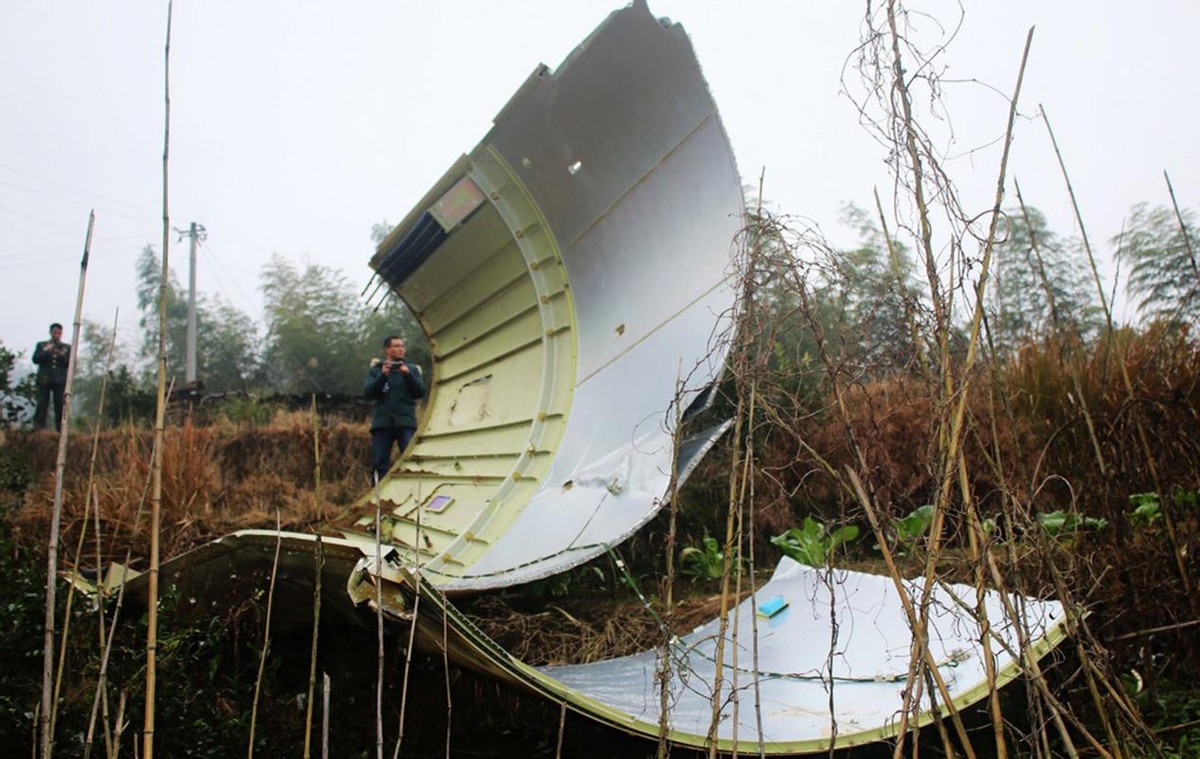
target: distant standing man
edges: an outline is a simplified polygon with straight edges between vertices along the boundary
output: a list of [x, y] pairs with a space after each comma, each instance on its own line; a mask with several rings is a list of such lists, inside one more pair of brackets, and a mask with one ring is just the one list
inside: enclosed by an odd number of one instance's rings
[[61, 431], [64, 397], [71, 346], [61, 341], [63, 326], [53, 322], [50, 326], [50, 340], [40, 342], [36, 344], [32, 360], [38, 368], [36, 377], [37, 399], [34, 421], [35, 430], [46, 428], [48, 406], [51, 395], [53, 399], [56, 431]]
[[406, 347], [402, 338], [392, 335], [383, 340], [384, 360], [374, 359], [365, 380], [365, 395], [374, 401], [371, 426], [373, 472], [376, 479], [382, 481], [389, 468], [392, 446], [398, 443], [401, 453], [407, 448], [417, 428], [416, 401], [425, 396], [420, 367], [405, 361]]

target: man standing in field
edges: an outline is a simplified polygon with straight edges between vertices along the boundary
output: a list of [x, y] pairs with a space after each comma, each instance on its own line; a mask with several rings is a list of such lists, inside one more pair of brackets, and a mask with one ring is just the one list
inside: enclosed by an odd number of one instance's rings
[[54, 322], [50, 326], [50, 340], [37, 342], [32, 359], [37, 368], [36, 386], [37, 390], [34, 429], [42, 429], [46, 427], [48, 407], [52, 395], [54, 407], [56, 431], [61, 431], [64, 397], [71, 346], [61, 341], [63, 326]]
[[384, 358], [373, 360], [365, 380], [365, 395], [374, 401], [371, 425], [372, 462], [374, 481], [381, 481], [389, 470], [391, 449], [397, 443], [402, 454], [415, 434], [417, 425], [416, 401], [425, 396], [420, 367], [405, 360], [406, 347], [402, 338], [392, 335], [383, 341]]

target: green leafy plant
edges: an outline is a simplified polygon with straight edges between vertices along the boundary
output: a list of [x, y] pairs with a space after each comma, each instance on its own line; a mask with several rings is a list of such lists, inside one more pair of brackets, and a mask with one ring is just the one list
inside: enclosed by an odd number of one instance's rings
[[680, 571], [683, 575], [698, 579], [716, 579], [721, 577], [724, 571], [725, 563], [725, 554], [717, 539], [705, 534], [701, 541], [700, 547], [692, 546], [685, 547], [680, 553]]
[[[932, 523], [933, 515], [933, 504], [926, 504], [915, 509], [907, 515], [893, 521], [888, 531], [893, 541], [893, 547], [896, 553], [902, 555], [912, 553], [917, 547], [918, 541], [926, 535]], [[879, 551], [880, 546], [876, 544], [874, 548]]]
[[1196, 490], [1190, 490], [1183, 488], [1176, 488], [1173, 494], [1173, 501], [1176, 507], [1185, 508], [1183, 507], [1194, 508], [1200, 503], [1200, 491]]
[[1162, 519], [1162, 512], [1157, 493], [1151, 492], [1133, 494], [1127, 497], [1133, 508], [1130, 514], [1130, 521], [1136, 525], [1148, 526]]
[[599, 565], [588, 564], [529, 584], [528, 591], [531, 596], [557, 598], [584, 595], [595, 592], [609, 590], [609, 577]]
[[803, 564], [816, 567], [826, 565], [837, 548], [858, 538], [859, 530], [856, 525], [845, 525], [829, 532], [825, 525], [807, 515], [802, 526], [791, 528], [787, 531], [771, 538], [771, 542], [782, 550], [784, 554]]
[[1108, 523], [1105, 518], [1095, 518], [1083, 516], [1075, 512], [1065, 512], [1060, 510], [1038, 514], [1037, 521], [1048, 535], [1065, 544], [1069, 544], [1079, 532], [1086, 531], [1100, 530], [1106, 527]]
[[[1129, 514], [1130, 521], [1136, 525], [1146, 527], [1153, 525], [1163, 519], [1163, 510], [1157, 493], [1153, 492], [1131, 494], [1128, 499], [1133, 508]], [[1172, 492], [1171, 501], [1176, 509], [1194, 509], [1200, 501], [1200, 491], [1177, 487]]]

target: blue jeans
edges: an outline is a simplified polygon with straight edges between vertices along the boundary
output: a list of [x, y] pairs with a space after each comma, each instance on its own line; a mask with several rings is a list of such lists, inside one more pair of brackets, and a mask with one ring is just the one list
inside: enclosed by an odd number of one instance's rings
[[407, 448], [415, 433], [415, 428], [385, 428], [371, 431], [372, 464], [374, 476], [382, 483], [390, 467], [391, 448], [398, 443], [401, 454]]

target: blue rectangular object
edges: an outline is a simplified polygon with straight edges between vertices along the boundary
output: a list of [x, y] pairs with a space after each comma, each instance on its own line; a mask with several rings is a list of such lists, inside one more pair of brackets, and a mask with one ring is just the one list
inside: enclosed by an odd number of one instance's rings
[[764, 618], [769, 618], [773, 617], [789, 606], [788, 602], [781, 596], [777, 595], [757, 607], [757, 615]]

